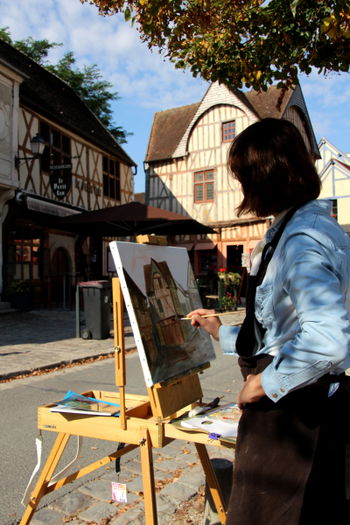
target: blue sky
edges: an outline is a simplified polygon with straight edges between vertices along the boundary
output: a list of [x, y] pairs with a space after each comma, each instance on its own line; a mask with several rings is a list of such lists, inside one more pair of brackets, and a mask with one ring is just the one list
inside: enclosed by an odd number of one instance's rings
[[[135, 191], [144, 191], [144, 178], [142, 165], [147, 147], [149, 134], [154, 113], [163, 110], [200, 101], [209, 85], [200, 79], [194, 79], [190, 73], [177, 70], [156, 51], [151, 52], [140, 40], [138, 32], [119, 16], [105, 17], [99, 16], [96, 6], [81, 3], [77, 0], [0, 0], [1, 27], [8, 26], [13, 40], [22, 39], [30, 36], [36, 39], [46, 38], [50, 41], [62, 43], [62, 47], [53, 50], [49, 58], [53, 62], [59, 59], [65, 51], [73, 51], [79, 66], [97, 64], [105, 79], [111, 82], [121, 98], [113, 104], [114, 121], [133, 134], [123, 146], [125, 150], [138, 165], [138, 173], [135, 179]], [[344, 153], [350, 152], [350, 75], [345, 73], [340, 75], [334, 73], [326, 77], [314, 74], [308, 77], [302, 75], [300, 82], [317, 140], [325, 137]]]

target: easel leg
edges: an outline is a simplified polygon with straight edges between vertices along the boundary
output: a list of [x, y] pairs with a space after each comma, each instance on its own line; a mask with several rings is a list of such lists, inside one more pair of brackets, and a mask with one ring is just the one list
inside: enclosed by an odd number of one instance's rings
[[41, 498], [45, 495], [47, 486], [54, 473], [60, 459], [69, 439], [70, 435], [65, 433], [59, 433], [53, 446], [33, 492], [30, 500], [28, 504], [19, 525], [27, 525], [30, 521], [37, 507]]
[[158, 525], [157, 516], [155, 492], [154, 473], [153, 468], [152, 447], [149, 433], [147, 429], [143, 429], [141, 433], [140, 449], [142, 470], [143, 485], [144, 493], [145, 519], [146, 525]]
[[206, 476], [206, 480], [221, 523], [223, 525], [225, 525], [226, 521], [226, 509], [224, 500], [222, 492], [217, 480], [216, 476], [208, 455], [205, 445], [199, 443], [195, 443], [196, 447], [204, 472]]

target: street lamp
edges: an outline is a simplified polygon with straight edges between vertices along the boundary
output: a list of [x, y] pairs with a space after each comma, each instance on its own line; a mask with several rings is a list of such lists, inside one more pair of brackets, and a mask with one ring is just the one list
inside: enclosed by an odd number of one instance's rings
[[46, 144], [44, 139], [38, 133], [30, 140], [31, 149], [33, 156], [31, 157], [21, 157], [15, 156], [15, 166], [17, 170], [22, 162], [20, 161], [36, 159], [40, 158], [44, 151], [45, 146]]

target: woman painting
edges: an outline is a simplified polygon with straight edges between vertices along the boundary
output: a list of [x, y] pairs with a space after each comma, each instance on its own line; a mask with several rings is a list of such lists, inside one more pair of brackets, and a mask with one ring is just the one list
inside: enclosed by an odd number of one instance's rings
[[202, 318], [208, 310], [200, 309], [191, 312], [192, 324], [205, 330], [219, 341], [224, 352], [238, 355], [244, 382], [237, 401], [243, 410], [238, 432], [233, 483], [227, 518], [227, 525], [282, 525], [341, 524], [350, 523], [350, 515], [347, 505], [345, 457], [349, 423], [349, 396], [344, 372], [350, 365], [350, 240], [331, 215], [328, 201], [316, 201], [320, 191], [320, 181], [309, 153], [297, 128], [288, 120], [264, 119], [248, 127], [234, 141], [229, 152], [229, 165], [233, 175], [241, 183], [243, 198], [237, 213], [249, 212], [259, 217], [275, 216], [272, 225], [253, 252], [251, 275], [249, 279], [246, 318], [241, 328], [222, 325], [217, 317]]

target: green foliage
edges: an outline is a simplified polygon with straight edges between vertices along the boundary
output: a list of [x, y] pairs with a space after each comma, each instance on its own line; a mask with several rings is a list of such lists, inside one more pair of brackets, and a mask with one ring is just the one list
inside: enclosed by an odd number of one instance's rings
[[126, 142], [126, 137], [132, 134], [127, 132], [122, 128], [115, 125], [113, 118], [111, 106], [111, 102], [119, 99], [118, 94], [110, 91], [112, 84], [102, 78], [101, 72], [96, 64], [89, 66], [84, 66], [81, 70], [74, 65], [76, 61], [73, 52], [68, 52], [55, 64], [51, 64], [47, 63], [47, 59], [50, 49], [63, 45], [55, 42], [50, 43], [48, 40], [35, 40], [30, 37], [23, 40], [12, 41], [8, 27], [0, 28], [0, 38], [10, 44], [53, 73], [63, 80], [74, 90], [90, 109], [101, 121], [114, 137], [120, 144]]
[[53, 42], [51, 44], [47, 39], [39, 40], [35, 40], [31, 37], [25, 38], [27, 39], [16, 41], [13, 46], [28, 56], [33, 60], [41, 65], [45, 65], [46, 60], [50, 49], [57, 47], [62, 46], [62, 44]]
[[111, 101], [115, 101], [120, 98], [116, 92], [111, 92], [109, 88], [114, 87], [110, 82], [103, 80], [101, 73], [96, 64], [89, 66], [84, 65], [82, 69], [75, 67], [75, 58], [73, 52], [67, 52], [59, 62], [55, 65], [47, 65], [46, 68], [57, 75], [63, 80], [69, 84], [90, 109], [101, 121], [109, 130], [119, 143], [126, 143], [126, 137], [131, 134], [121, 128], [114, 125], [112, 119]]
[[0, 28], [0, 39], [4, 41], [9, 44], [13, 43], [12, 42], [9, 31], [9, 28], [7, 27], [2, 27], [4, 28]]
[[226, 310], [231, 310], [237, 308], [237, 290], [241, 281], [241, 277], [240, 273], [227, 271], [227, 268], [220, 268], [217, 274], [219, 279], [218, 283], [218, 287], [219, 305], [221, 309]]
[[237, 297], [231, 293], [228, 293], [228, 294], [222, 297], [221, 299], [220, 306], [222, 310], [227, 311], [236, 310], [237, 308]]
[[229, 272], [224, 268], [220, 268], [218, 272], [217, 273], [218, 277], [223, 281], [225, 285], [239, 286], [241, 280], [241, 276], [239, 273], [233, 272]]
[[265, 90], [271, 84], [277, 81], [282, 88], [296, 83], [299, 70], [309, 75], [312, 67], [325, 74], [330, 71], [349, 71], [350, 59], [350, 15], [349, 0], [174, 0], [79, 0], [98, 6], [100, 14], [109, 15], [119, 12], [124, 13], [125, 20], [135, 24], [143, 41], [151, 48], [156, 46], [172, 60], [177, 68], [189, 68], [194, 76], [201, 75], [205, 80], [222, 82], [240, 88], [244, 86]]

